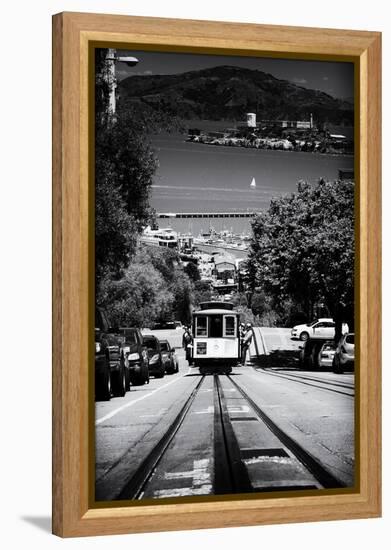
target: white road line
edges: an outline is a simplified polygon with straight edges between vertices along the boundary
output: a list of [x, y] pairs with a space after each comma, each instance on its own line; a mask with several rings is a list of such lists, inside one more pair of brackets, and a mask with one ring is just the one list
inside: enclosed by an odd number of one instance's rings
[[145, 399], [150, 396], [167, 387], [171, 385], [184, 377], [186, 375], [183, 375], [177, 378], [149, 393], [144, 395], [139, 398], [129, 402], [122, 406], [115, 409], [106, 415], [95, 421], [96, 426], [111, 418], [120, 412]]
[[228, 412], [231, 413], [249, 413], [250, 411], [249, 407], [245, 405], [241, 405], [243, 406], [228, 406]]
[[154, 497], [157, 498], [181, 497], [190, 496], [197, 496], [210, 495], [212, 492], [212, 484], [206, 484], [198, 488], [191, 488], [193, 487], [188, 488], [174, 489], [158, 490], [154, 492]]
[[243, 462], [247, 465], [265, 463], [263, 464], [268, 464], [272, 463], [273, 464], [288, 465], [293, 464], [294, 460], [290, 457], [263, 456], [261, 457], [255, 457], [247, 459], [243, 459]]
[[191, 487], [177, 488], [166, 489], [154, 491], [154, 497], [163, 497], [182, 496], [197, 495], [210, 494], [212, 489], [211, 480], [211, 476], [208, 470], [210, 459], [193, 460], [193, 469], [188, 471], [176, 472], [167, 472], [163, 475], [165, 480], [176, 480], [191, 479], [192, 483]]
[[202, 414], [213, 414], [214, 412], [214, 406], [209, 406], [207, 409], [194, 412], [193, 414], [199, 415]]

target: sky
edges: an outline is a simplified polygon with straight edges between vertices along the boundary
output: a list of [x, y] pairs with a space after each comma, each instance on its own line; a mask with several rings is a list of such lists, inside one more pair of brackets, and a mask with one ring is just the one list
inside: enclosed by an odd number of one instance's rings
[[302, 87], [319, 90], [327, 93], [334, 97], [344, 99], [351, 99], [354, 95], [354, 67], [352, 63], [339, 62], [281, 59], [232, 56], [220, 56], [204, 54], [186, 54], [159, 52], [150, 52], [134, 50], [118, 50], [118, 55], [136, 56], [140, 63], [134, 67], [128, 67], [123, 63], [117, 63], [116, 68], [116, 74], [119, 81], [129, 76], [156, 74], [173, 74], [213, 67], [219, 65], [231, 65], [258, 70], [272, 74], [276, 78], [288, 80]]

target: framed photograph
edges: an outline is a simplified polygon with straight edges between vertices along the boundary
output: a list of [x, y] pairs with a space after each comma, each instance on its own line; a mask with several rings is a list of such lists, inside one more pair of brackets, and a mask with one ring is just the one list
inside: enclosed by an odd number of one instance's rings
[[381, 34], [371, 32], [72, 13], [62, 13], [53, 17], [53, 532], [62, 537], [376, 517], [381, 513], [380, 358]]

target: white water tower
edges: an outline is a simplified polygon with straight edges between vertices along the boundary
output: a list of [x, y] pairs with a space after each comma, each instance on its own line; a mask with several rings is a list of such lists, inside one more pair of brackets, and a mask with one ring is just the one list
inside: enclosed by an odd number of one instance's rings
[[247, 127], [252, 128], [256, 128], [256, 113], [248, 113], [246, 114], [247, 120]]

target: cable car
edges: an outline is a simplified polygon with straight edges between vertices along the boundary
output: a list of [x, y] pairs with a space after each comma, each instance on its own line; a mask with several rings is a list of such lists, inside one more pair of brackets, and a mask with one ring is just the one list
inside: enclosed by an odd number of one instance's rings
[[240, 360], [240, 343], [239, 330], [240, 314], [233, 310], [233, 304], [226, 302], [205, 302], [200, 305], [200, 310], [193, 313], [192, 318], [192, 336], [193, 334], [192, 361], [194, 366], [199, 368], [201, 374], [216, 373], [228, 374], [232, 371], [232, 367], [237, 365]]

